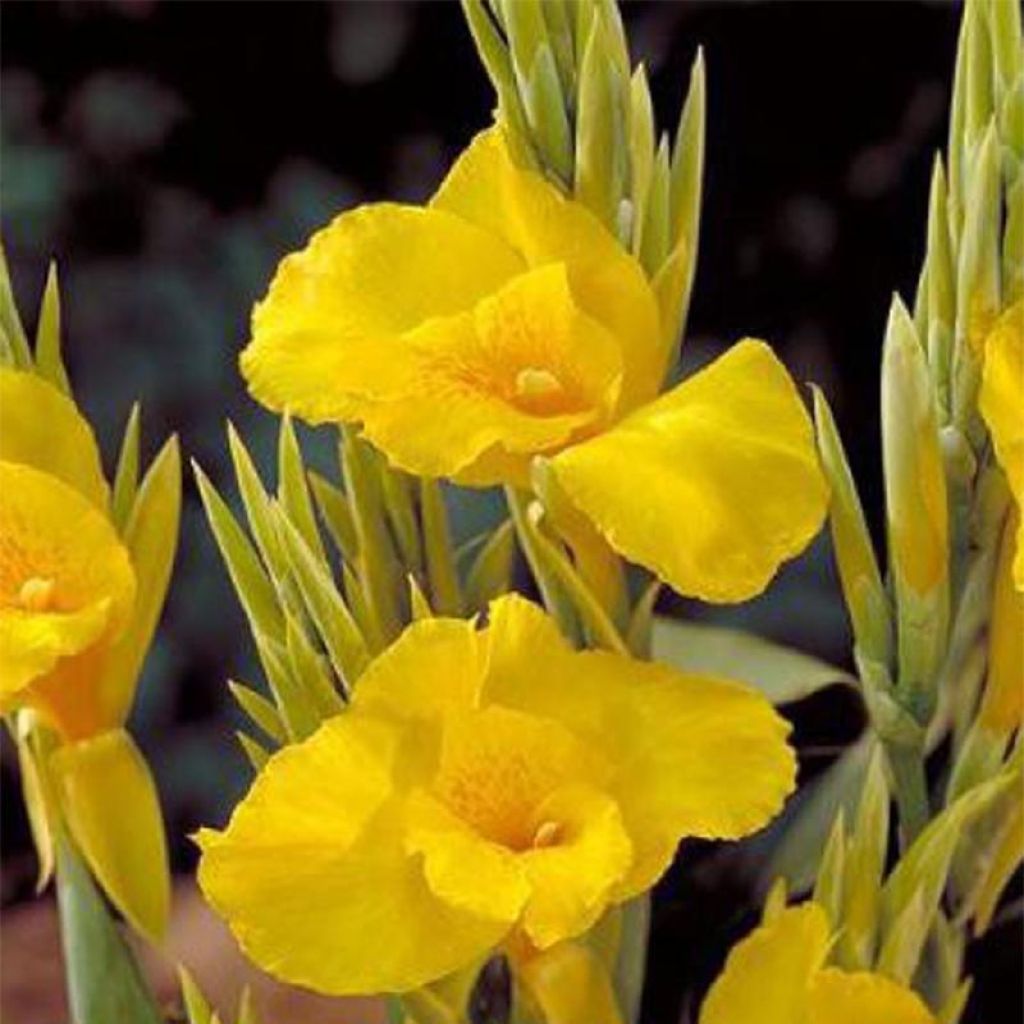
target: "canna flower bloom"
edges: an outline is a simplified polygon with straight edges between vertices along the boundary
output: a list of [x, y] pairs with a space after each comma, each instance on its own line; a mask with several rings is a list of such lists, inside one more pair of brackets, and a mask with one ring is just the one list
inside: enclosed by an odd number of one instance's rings
[[[0, 713], [29, 710], [56, 734], [56, 748], [41, 769], [48, 782], [34, 788], [40, 794], [55, 790], [60, 813], [105, 890], [138, 930], [155, 938], [165, 929], [169, 900], [166, 848], [156, 791], [145, 762], [123, 727], [168, 583], [177, 530], [180, 497], [178, 448], [173, 438], [155, 462], [140, 489], [122, 537], [111, 518], [109, 492], [92, 432], [72, 400], [35, 373], [0, 367]], [[32, 808], [45, 879], [52, 850], [49, 807]], [[34, 772], [33, 762], [23, 757], [23, 766]]]
[[723, 971], [710, 990], [700, 1015], [700, 1024], [888, 1024], [935, 1024], [935, 1018], [914, 992], [881, 975], [867, 972], [847, 972], [825, 965], [832, 939], [825, 909], [812, 901], [782, 910], [774, 919], [767, 921], [732, 949]]
[[682, 837], [738, 838], [770, 821], [794, 785], [795, 758], [785, 739], [789, 728], [762, 696], [737, 684], [696, 676], [606, 652], [572, 650], [543, 611], [522, 598], [507, 595], [491, 604], [488, 624], [441, 618], [415, 622], [362, 675], [350, 706], [301, 744], [284, 748], [270, 759], [222, 832], [202, 830], [199, 881], [202, 891], [255, 962], [281, 979], [330, 994], [408, 991], [448, 974], [497, 949], [545, 951], [589, 929], [608, 907], [646, 891], [667, 868]]
[[1024, 511], [1024, 299], [1016, 303], [1003, 313], [987, 336], [985, 343], [982, 383], [979, 398], [979, 407], [990, 431], [997, 458], [1006, 475], [1018, 512], [1015, 556], [1013, 566], [1014, 584], [1019, 591], [1024, 591], [1024, 531], [1021, 527], [1020, 513]]
[[241, 356], [241, 369], [255, 398], [272, 409], [290, 412], [312, 423], [361, 423], [364, 434], [399, 467], [418, 475], [451, 478], [468, 485], [525, 484], [535, 457], [547, 458], [557, 483], [619, 553], [654, 571], [680, 592], [715, 601], [740, 601], [761, 591], [782, 562], [802, 550], [817, 531], [825, 514], [826, 490], [816, 459], [811, 426], [790, 377], [765, 344], [748, 339], [659, 399], [677, 330], [671, 288], [648, 280], [640, 265], [584, 206], [565, 197], [541, 176], [514, 164], [499, 126], [476, 137], [426, 208], [381, 203], [343, 214], [280, 265], [267, 295], [253, 313], [252, 340]]

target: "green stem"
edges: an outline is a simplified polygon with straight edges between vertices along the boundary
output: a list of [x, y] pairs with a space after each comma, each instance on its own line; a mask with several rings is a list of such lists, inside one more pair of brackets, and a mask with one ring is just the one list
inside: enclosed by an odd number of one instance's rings
[[506, 498], [519, 543], [541, 595], [544, 604], [548, 611], [558, 623], [566, 637], [575, 643], [579, 641], [579, 628], [572, 604], [562, 585], [546, 569], [538, 551], [534, 534], [527, 519], [528, 513], [529, 495], [511, 486], [505, 486]]
[[901, 745], [886, 741], [885, 747], [893, 777], [895, 796], [899, 812], [901, 840], [904, 851], [908, 849], [930, 820], [930, 807], [925, 770], [923, 747]]

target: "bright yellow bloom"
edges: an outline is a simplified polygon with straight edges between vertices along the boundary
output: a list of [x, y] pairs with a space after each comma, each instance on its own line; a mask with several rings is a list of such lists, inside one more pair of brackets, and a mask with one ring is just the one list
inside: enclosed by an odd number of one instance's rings
[[824, 965], [832, 942], [826, 911], [814, 902], [786, 909], [741, 941], [730, 953], [724, 969], [706, 997], [699, 1024], [934, 1024], [934, 1017], [914, 992], [880, 975], [866, 972], [847, 972]]
[[774, 815], [794, 785], [794, 757], [785, 740], [789, 728], [763, 697], [737, 684], [695, 676], [606, 652], [574, 652], [540, 608], [510, 595], [492, 603], [486, 628], [464, 620], [428, 619], [413, 624], [362, 676], [350, 707], [300, 745], [284, 748], [269, 761], [223, 832], [202, 831], [199, 885], [253, 960], [282, 979], [334, 994], [409, 990], [449, 973], [506, 942], [542, 950], [588, 930], [608, 907], [649, 889], [665, 869], [685, 836], [736, 838], [758, 829]]
[[[30, 708], [58, 735], [58, 747], [42, 769], [55, 788], [60, 813], [109, 896], [140, 931], [155, 937], [165, 929], [169, 903], [166, 849], [157, 795], [147, 766], [123, 727], [167, 586], [176, 538], [180, 496], [180, 470], [176, 442], [169, 443], [144, 481], [123, 537], [109, 516], [109, 494], [93, 434], [72, 400], [36, 374], [0, 367], [0, 713]], [[51, 842], [47, 810], [32, 808], [44, 876]]]
[[620, 553], [659, 573], [679, 591], [712, 600], [739, 601], [762, 590], [782, 561], [799, 553], [819, 527], [825, 513], [826, 489], [818, 469], [810, 424], [791, 380], [765, 344], [748, 340], [655, 402], [673, 347], [674, 316], [664, 317], [640, 265], [584, 206], [566, 198], [541, 176], [514, 165], [499, 127], [477, 136], [426, 209], [380, 203], [341, 215], [302, 251], [286, 258], [253, 317], [253, 339], [240, 358], [252, 395], [276, 411], [288, 410], [311, 422], [356, 422], [395, 465], [420, 475], [452, 478], [467, 484], [525, 483], [534, 457], [545, 456], [567, 495]]
[[[1004, 312], [985, 340], [983, 374], [978, 406], [990, 430], [997, 458], [1005, 473], [1018, 510], [1024, 512], [1024, 299]], [[1024, 531], [1019, 517], [1014, 566], [1014, 582], [1017, 590], [1024, 590]]]

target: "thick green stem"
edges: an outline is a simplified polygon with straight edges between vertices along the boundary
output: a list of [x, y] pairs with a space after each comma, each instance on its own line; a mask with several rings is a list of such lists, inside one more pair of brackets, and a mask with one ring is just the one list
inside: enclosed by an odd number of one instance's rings
[[925, 770], [923, 746], [900, 745], [887, 740], [885, 747], [893, 777], [894, 790], [900, 818], [900, 831], [902, 847], [906, 850], [930, 821], [930, 807]]

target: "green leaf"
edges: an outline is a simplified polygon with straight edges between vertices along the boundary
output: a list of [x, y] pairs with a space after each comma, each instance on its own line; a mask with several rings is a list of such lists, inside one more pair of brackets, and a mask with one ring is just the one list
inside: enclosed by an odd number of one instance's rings
[[349, 502], [343, 492], [318, 474], [311, 471], [308, 476], [321, 517], [343, 560], [348, 563], [355, 564], [358, 558], [358, 541], [354, 522]]
[[423, 569], [423, 555], [419, 528], [413, 496], [413, 479], [405, 474], [390, 468], [380, 459], [379, 470], [384, 504], [406, 571], [420, 573]]
[[654, 622], [654, 608], [662, 587], [661, 581], [653, 578], [645, 587], [631, 614], [626, 639], [628, 648], [637, 658], [648, 659], [652, 658], [652, 649]]
[[1015, 781], [1012, 774], [1004, 774], [969, 791], [931, 821], [914, 842], [886, 881], [882, 894], [881, 917], [884, 950], [886, 943], [898, 941], [892, 937], [902, 929], [901, 919], [910, 905], [918, 899], [921, 904], [921, 928], [918, 933], [923, 944], [946, 886], [953, 857], [963, 829], [980, 814]]
[[840, 683], [855, 685], [856, 681], [849, 673], [811, 656], [735, 629], [680, 621], [656, 615], [653, 622], [653, 657], [682, 671], [710, 675], [742, 682], [759, 690], [774, 704], [784, 704], [802, 699], [828, 686]]
[[237, 594], [255, 635], [281, 640], [284, 634], [284, 620], [275, 591], [255, 550], [225, 503], [197, 463], [193, 461], [192, 465], [209, 523]]
[[271, 507], [271, 499], [265, 488], [251, 457], [245, 445], [233, 424], [229, 421], [227, 427], [228, 443], [237, 482], [248, 524], [260, 555], [271, 579], [278, 587], [287, 578], [287, 568], [280, 541], [275, 528]]
[[843, 929], [839, 944], [840, 963], [851, 970], [868, 970], [873, 962], [879, 921], [882, 879], [889, 842], [890, 796], [885, 771], [883, 751], [878, 747], [872, 756], [862, 792], [856, 820], [850, 833], [846, 851], [841, 921]]
[[917, 891], [895, 919], [886, 934], [879, 953], [876, 966], [878, 972], [903, 984], [908, 984], [918, 967], [929, 928], [925, 893]]
[[681, 308], [683, 325], [697, 265], [703, 176], [706, 105], [706, 87], [703, 51], [699, 49], [692, 66], [689, 89], [682, 111], [674, 146], [670, 175], [669, 196], [671, 222], [669, 250], [674, 249], [681, 241], [685, 242], [687, 258], [687, 273], [684, 280]]
[[637, 66], [630, 82], [630, 114], [629, 118], [630, 184], [632, 208], [632, 226], [631, 249], [634, 255], [640, 255], [647, 200], [654, 160], [655, 132], [653, 110], [646, 69], [642, 63]]
[[812, 387], [816, 436], [821, 465], [830, 488], [829, 525], [842, 588], [857, 644], [875, 661], [886, 665], [890, 658], [892, 625], [888, 598], [883, 583], [858, 492], [832, 412], [824, 395], [818, 387]]
[[817, 874], [823, 851], [838, 811], [842, 807], [848, 820], [854, 813], [874, 744], [871, 734], [866, 732], [858, 742], [849, 747], [823, 774], [801, 789], [767, 831], [747, 844], [750, 855], [755, 861], [760, 888], [766, 888], [781, 876], [793, 894], [809, 891]]
[[172, 435], [166, 442], [149, 467], [138, 489], [123, 530], [123, 541], [130, 554], [135, 571], [138, 595], [130, 622], [110, 650], [104, 667], [103, 689], [117, 708], [121, 721], [127, 716], [143, 664], [157, 627], [170, 581], [178, 542], [181, 501], [181, 460], [178, 438]]
[[59, 907], [62, 945], [71, 1014], [75, 1024], [111, 1024], [116, 1021], [134, 1024], [162, 1024], [162, 1019], [131, 952], [81, 859], [63, 838], [57, 844], [57, 894]]
[[832, 829], [821, 860], [813, 890], [813, 900], [826, 910], [833, 930], [838, 930], [842, 921], [847, 843], [844, 812], [841, 806], [834, 819]]
[[235, 736], [254, 772], [258, 774], [264, 767], [270, 756], [269, 751], [250, 735], [240, 730], [236, 730]]
[[578, 109], [577, 113], [574, 193], [576, 198], [590, 209], [613, 234], [618, 232], [620, 203], [624, 196], [627, 176], [625, 126], [626, 83], [618, 79], [616, 66], [611, 56], [603, 19], [599, 17], [593, 20], [580, 71]]
[[289, 614], [286, 618], [286, 647], [294, 678], [300, 682], [319, 721], [332, 717], [344, 709], [344, 703], [325, 667], [323, 662], [301, 625]]
[[278, 512], [277, 523], [288, 561], [306, 608], [326, 648], [335, 671], [349, 691], [368, 664], [370, 655], [362, 633], [355, 619], [337, 589], [326, 562], [318, 559], [306, 544], [304, 538], [283, 513]]
[[592, 644], [622, 654], [628, 653], [625, 643], [607, 612], [580, 576], [560, 545], [546, 535], [530, 512], [523, 515], [513, 512], [524, 551], [533, 552], [531, 567], [556, 586], [572, 605]]
[[[519, 84], [536, 148], [541, 155], [547, 169], [555, 175], [565, 189], [573, 179], [574, 156], [572, 134], [553, 52], [546, 40], [536, 51], [526, 79]], [[534, 4], [537, 0], [518, 0], [511, 7], [517, 11]]]
[[4, 246], [0, 245], [0, 323], [15, 366], [21, 369], [30, 370], [33, 366], [33, 361], [27, 338], [17, 308], [12, 288]]
[[341, 453], [344, 472], [359, 548], [359, 579], [364, 589], [366, 609], [383, 644], [389, 643], [401, 633], [402, 621], [399, 599], [404, 589], [404, 575], [388, 531], [378, 477], [372, 461], [375, 456], [372, 450], [349, 429], [342, 429]]
[[322, 717], [302, 680], [295, 676], [287, 647], [263, 634], [257, 632], [254, 637], [261, 664], [267, 677], [267, 681], [291, 740], [300, 741], [313, 733], [322, 722]]
[[141, 406], [136, 401], [132, 406], [123, 435], [115, 474], [112, 501], [112, 518], [119, 532], [123, 533], [126, 524], [137, 494], [140, 463], [140, 426]]
[[178, 965], [178, 972], [181, 994], [189, 1024], [210, 1024], [212, 1016], [212, 1010], [196, 982], [184, 965]]
[[471, 613], [485, 610], [489, 602], [510, 589], [516, 546], [514, 524], [507, 518], [487, 539], [478, 553], [466, 578], [465, 591], [466, 610]]
[[70, 395], [71, 390], [61, 353], [61, 318], [59, 285], [56, 265], [52, 260], [49, 266], [38, 319], [35, 352], [36, 369], [39, 374], [64, 393]]
[[313, 553], [322, 560], [326, 558], [306, 482], [306, 475], [301, 453], [291, 419], [286, 415], [281, 422], [278, 453], [279, 471], [278, 498], [289, 519], [300, 532]]
[[266, 735], [279, 744], [284, 743], [287, 737], [285, 728], [277, 709], [270, 701], [255, 690], [237, 681], [229, 680], [227, 685], [236, 702], [244, 712]]
[[422, 479], [420, 493], [422, 524], [431, 604], [437, 614], [443, 616], [460, 616], [464, 608], [451, 539], [447, 513], [442, 492], [436, 480]]
[[653, 277], [662, 266], [670, 251], [671, 202], [670, 197], [670, 157], [667, 137], [663, 135], [657, 148], [650, 177], [640, 251], [640, 260], [649, 277]]

